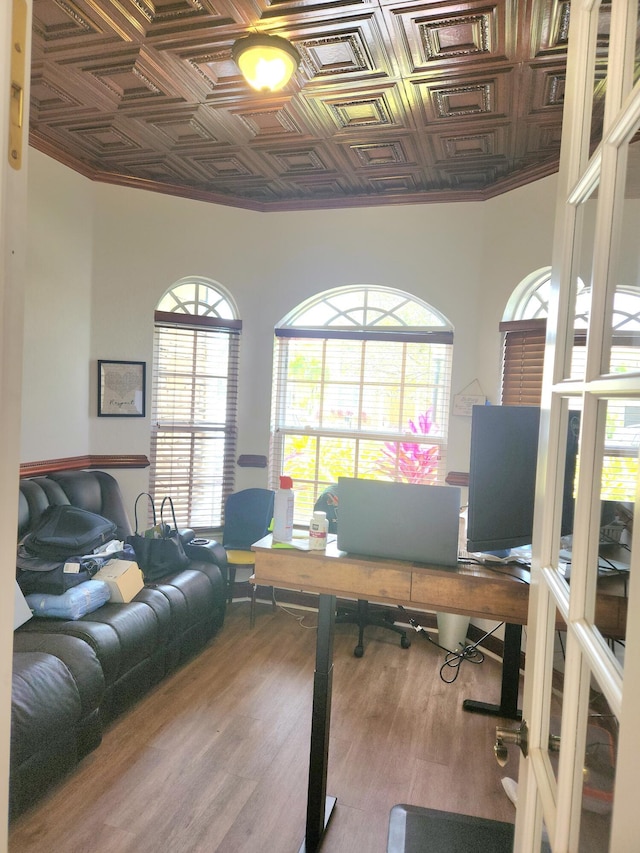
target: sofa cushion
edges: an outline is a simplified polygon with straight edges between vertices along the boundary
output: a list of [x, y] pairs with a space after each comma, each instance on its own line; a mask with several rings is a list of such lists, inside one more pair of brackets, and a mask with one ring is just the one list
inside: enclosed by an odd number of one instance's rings
[[[172, 619], [172, 630], [168, 647], [167, 668], [170, 670], [193, 654], [213, 636], [218, 626], [218, 611], [215, 586], [206, 572], [195, 570], [185, 570], [150, 586], [165, 597], [171, 607]], [[220, 586], [220, 595], [224, 594]]]
[[45, 510], [52, 505], [67, 505], [69, 501], [60, 485], [46, 477], [35, 477], [21, 480], [19, 496], [18, 527], [18, 541], [22, 540], [24, 536], [37, 526]]
[[14, 653], [38, 653], [58, 658], [65, 666], [76, 684], [81, 708], [81, 719], [88, 717], [99, 707], [105, 690], [105, 682], [102, 668], [93, 649], [84, 641], [68, 635], [37, 632], [15, 631], [13, 645]]
[[52, 473], [46, 476], [21, 479], [20, 484], [18, 523], [18, 542], [39, 523], [41, 515], [48, 506], [70, 504], [108, 518], [116, 524], [116, 538], [123, 540], [131, 533], [131, 525], [122, 500], [122, 496], [117, 480], [105, 471], [78, 471], [74, 470]]
[[82, 703], [75, 680], [63, 661], [52, 655], [40, 652], [18, 652], [13, 655], [10, 778], [10, 813], [13, 817], [28, 806], [47, 788], [71, 769], [78, 760], [76, 726], [81, 720]]
[[12, 748], [15, 759], [19, 762], [28, 757], [35, 747], [43, 747], [52, 738], [58, 737], [59, 733], [69, 732], [72, 740], [76, 723], [81, 719], [82, 703], [77, 685], [70, 671], [63, 661], [45, 652], [26, 652], [16, 654], [12, 677]]
[[161, 641], [162, 631], [155, 611], [145, 603], [133, 601], [127, 604], [107, 603], [97, 610], [77, 620], [48, 620], [35, 617], [18, 630], [27, 632], [60, 633], [81, 639], [93, 649], [103, 670], [105, 681], [105, 694], [101, 710], [105, 722], [139, 698], [165, 674], [165, 649]]

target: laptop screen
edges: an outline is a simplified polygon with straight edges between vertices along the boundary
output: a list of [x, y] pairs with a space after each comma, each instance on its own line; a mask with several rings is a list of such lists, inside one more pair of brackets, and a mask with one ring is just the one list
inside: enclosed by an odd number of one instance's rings
[[339, 549], [351, 553], [452, 567], [457, 566], [461, 493], [458, 487], [409, 484], [341, 477], [338, 481], [337, 544]]

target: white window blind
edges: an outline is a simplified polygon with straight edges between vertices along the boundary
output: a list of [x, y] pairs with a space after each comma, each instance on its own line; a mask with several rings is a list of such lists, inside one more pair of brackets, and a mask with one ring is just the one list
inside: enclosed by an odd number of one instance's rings
[[240, 321], [156, 312], [153, 379], [154, 383], [151, 447], [151, 492], [158, 507], [164, 495], [172, 496], [179, 526], [205, 529], [221, 525], [224, 499], [233, 490], [236, 446], [236, 411]]
[[[354, 307], [362, 291], [341, 292], [343, 299], [338, 313], [330, 297], [300, 312], [300, 317], [327, 320], [327, 327], [303, 328], [294, 325], [277, 328], [275, 341], [270, 482], [275, 488], [281, 472], [294, 477], [296, 523], [306, 523], [320, 492], [343, 475], [404, 482], [440, 484], [445, 483], [453, 335], [449, 328], [420, 330], [415, 324], [417, 307], [424, 312], [430, 325], [441, 318], [419, 302], [409, 311], [410, 301], [403, 294], [402, 315], [411, 318], [412, 327], [400, 328], [390, 306], [399, 299], [395, 291], [368, 292], [367, 312], [374, 317], [383, 315], [372, 310], [383, 294], [385, 301], [385, 328], [336, 328], [328, 318], [356, 316], [358, 324], [366, 320], [367, 313]], [[347, 295], [354, 301], [349, 309]]]

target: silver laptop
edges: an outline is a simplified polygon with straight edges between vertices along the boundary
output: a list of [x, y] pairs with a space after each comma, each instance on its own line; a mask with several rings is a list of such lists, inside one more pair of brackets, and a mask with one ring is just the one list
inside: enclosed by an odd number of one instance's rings
[[350, 553], [389, 558], [449, 567], [457, 566], [461, 491], [456, 487], [407, 484], [341, 477], [338, 481], [337, 544], [339, 549]]

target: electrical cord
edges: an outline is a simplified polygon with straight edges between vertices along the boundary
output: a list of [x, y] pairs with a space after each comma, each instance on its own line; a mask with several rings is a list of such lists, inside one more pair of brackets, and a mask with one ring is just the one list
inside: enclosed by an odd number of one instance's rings
[[[298, 612], [294, 612], [278, 601], [274, 593], [274, 598], [277, 608], [298, 622], [299, 626], [305, 629], [316, 630], [318, 626], [317, 623], [317, 618], [313, 612], [314, 611], [300, 613]], [[315, 619], [314, 624], [305, 624], [305, 619], [309, 616], [314, 619]]]
[[492, 629], [484, 634], [479, 640], [472, 644], [468, 644], [460, 651], [450, 650], [433, 640], [426, 630], [410, 617], [409, 624], [431, 644], [446, 652], [445, 660], [441, 667], [439, 672], [441, 680], [449, 684], [453, 683], [457, 679], [460, 667], [463, 661], [477, 665], [481, 664], [485, 659], [485, 654], [477, 648], [481, 643], [501, 627], [504, 623], [499, 623]]
[[[606, 555], [599, 553], [597, 569], [600, 578], [608, 578], [617, 577], [622, 579], [623, 583], [623, 597], [628, 598], [628, 584], [630, 571], [630, 567], [625, 566], [621, 568], [616, 561], [609, 559]], [[569, 579], [568, 575], [571, 570], [572, 563], [570, 559], [565, 561], [568, 570], [563, 572], [566, 579]], [[625, 544], [621, 544], [620, 548], [630, 551], [630, 548]]]
[[[496, 574], [511, 578], [511, 579], [529, 586], [531, 582], [525, 578], [520, 577], [516, 575], [509, 571], [504, 571], [492, 565], [482, 564], [484, 568]], [[530, 571], [530, 567], [526, 566], [526, 570]]]
[[[508, 566], [511, 565], [530, 571], [530, 565], [520, 561], [516, 561], [512, 563], [505, 563], [489, 561], [483, 561], [482, 559], [470, 557], [459, 557], [458, 563], [464, 565], [475, 565], [499, 575], [505, 576], [524, 584], [528, 585], [531, 583], [526, 579], [521, 577], [508, 570]], [[506, 570], [499, 569], [499, 566], [504, 566]]]

